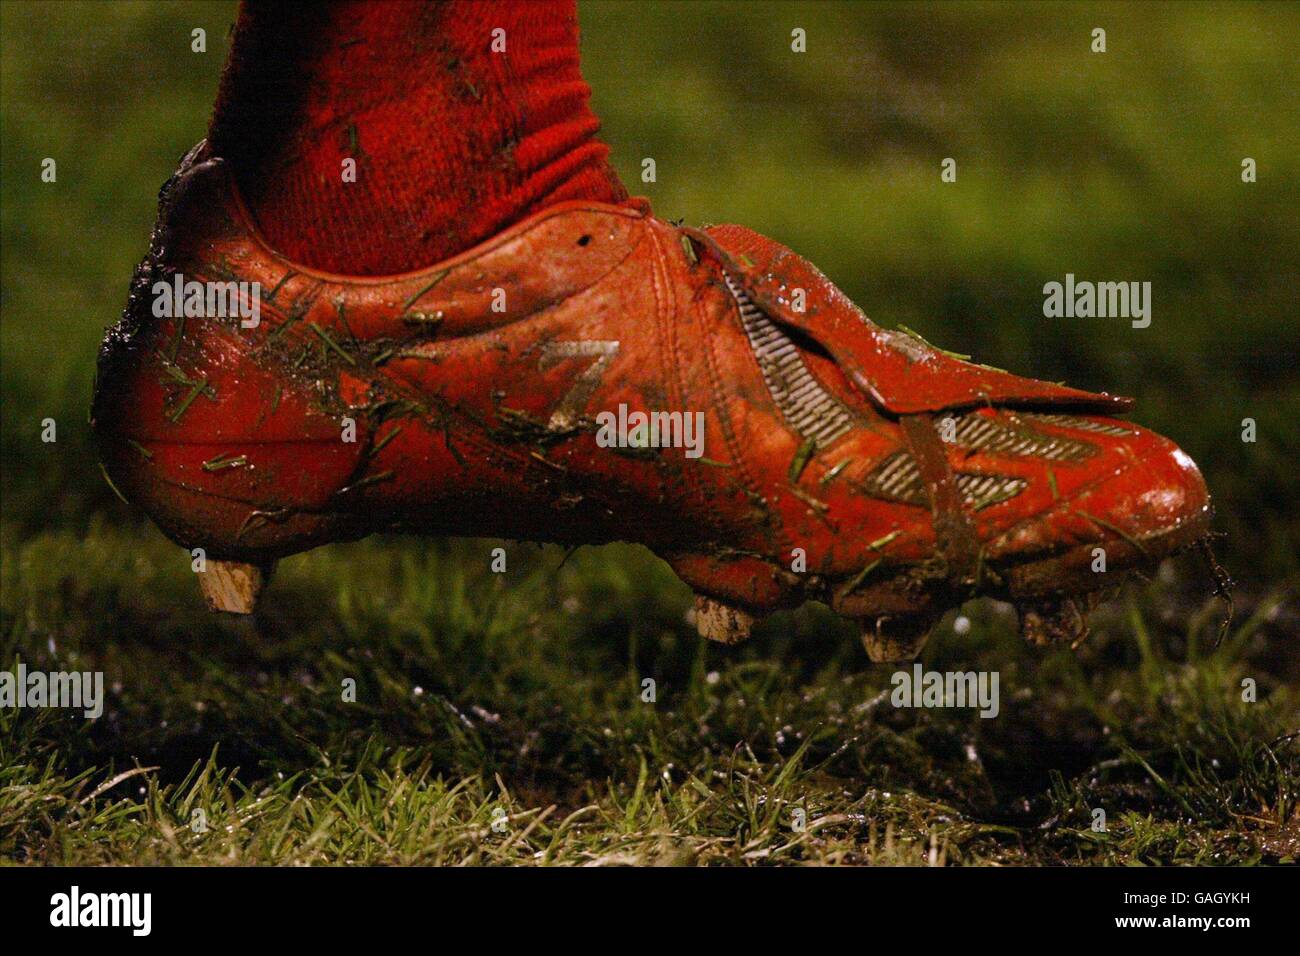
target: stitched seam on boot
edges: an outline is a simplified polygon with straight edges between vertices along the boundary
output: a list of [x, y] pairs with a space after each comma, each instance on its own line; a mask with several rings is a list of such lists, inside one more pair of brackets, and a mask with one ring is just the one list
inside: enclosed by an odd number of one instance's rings
[[[715, 349], [715, 336], [709, 326], [702, 299], [693, 302], [695, 315], [705, 339], [705, 365], [713, 395], [713, 401], [729, 452], [740, 474], [743, 489], [750, 497], [764, 500], [767, 504], [767, 513], [773, 524], [774, 537], [783, 547], [789, 545], [784, 532], [783, 524], [780, 513], [761, 492], [733, 432], [730, 417], [730, 406], [726, 399], [725, 387], [717, 368]], [[725, 286], [720, 286], [721, 291], [726, 292]], [[734, 306], [728, 294], [728, 303]]]

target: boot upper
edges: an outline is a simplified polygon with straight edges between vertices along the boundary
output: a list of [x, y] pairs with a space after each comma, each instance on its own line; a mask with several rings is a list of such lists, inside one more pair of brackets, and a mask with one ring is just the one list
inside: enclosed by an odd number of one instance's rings
[[[1025, 378], [960, 359], [905, 332], [878, 328], [806, 259], [742, 226], [684, 229], [657, 219], [643, 206], [568, 202], [550, 208], [429, 269], [382, 277], [336, 276], [287, 261], [258, 236], [223, 164], [199, 148], [163, 192], [158, 229], [122, 322], [110, 332], [101, 356], [94, 420], [108, 474], [174, 538], [234, 557], [274, 556], [387, 528], [584, 542], [624, 538], [648, 544], [700, 589], [752, 607], [770, 607], [812, 593], [851, 608], [854, 601], [907, 604], [921, 579], [977, 588], [1031, 557], [1062, 556], [1077, 564], [1091, 545], [1140, 550], [1169, 535], [1196, 534], [1208, 516], [1208, 495], [1192, 461], [1165, 438], [1115, 418], [1130, 401]], [[260, 319], [154, 314], [150, 290], [177, 277], [201, 283], [257, 284]], [[895, 568], [924, 568], [919, 578], [890, 576]]]

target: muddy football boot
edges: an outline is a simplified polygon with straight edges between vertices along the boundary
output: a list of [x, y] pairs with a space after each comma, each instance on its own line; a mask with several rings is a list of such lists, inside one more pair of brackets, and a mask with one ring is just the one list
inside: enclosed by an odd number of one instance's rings
[[744, 227], [680, 228], [655, 218], [644, 204], [560, 203], [459, 255], [420, 271], [384, 277], [335, 276], [286, 260], [260, 238], [223, 162], [199, 144], [162, 191], [159, 222], [121, 322], [109, 331], [101, 352], [92, 422], [110, 481], [181, 546], [206, 550], [205, 593], [218, 610], [249, 611], [274, 559], [320, 545], [389, 530], [576, 543], [638, 541], [665, 559], [698, 594], [696, 619], [705, 636], [729, 641], [743, 638], [755, 616], [814, 598], [859, 621], [873, 659], [908, 658], [941, 612], [979, 593], [1019, 604], [1027, 636], [1039, 642], [1080, 636], [1089, 595], [1208, 535], [1208, 491], [1193, 461], [1169, 440], [1118, 418], [1130, 401], [1020, 377], [959, 359], [908, 333], [878, 328], [810, 263]]

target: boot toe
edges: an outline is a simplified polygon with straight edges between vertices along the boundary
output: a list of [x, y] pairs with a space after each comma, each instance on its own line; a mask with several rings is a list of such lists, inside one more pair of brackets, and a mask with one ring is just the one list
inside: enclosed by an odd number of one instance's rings
[[1156, 433], [1126, 425], [1133, 430], [1099, 466], [1100, 473], [1045, 510], [1005, 531], [987, 546], [990, 559], [1011, 565], [1012, 588], [1031, 592], [1082, 590], [1104, 586], [1103, 573], [1154, 566], [1159, 560], [1198, 541], [1208, 533], [1212, 509], [1207, 485], [1193, 459], [1173, 442]]

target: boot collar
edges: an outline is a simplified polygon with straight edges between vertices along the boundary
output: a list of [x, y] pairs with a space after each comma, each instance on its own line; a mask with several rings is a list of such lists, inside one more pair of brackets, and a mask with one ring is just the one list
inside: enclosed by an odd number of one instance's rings
[[274, 308], [288, 314], [325, 295], [345, 311], [356, 335], [381, 332], [371, 322], [389, 325], [398, 317], [413, 326], [437, 327], [440, 335], [473, 334], [518, 320], [578, 294], [597, 284], [637, 250], [652, 219], [644, 199], [618, 205], [577, 200], [558, 203], [538, 212], [456, 256], [420, 269], [384, 276], [360, 276], [332, 273], [294, 262], [275, 250], [256, 226], [227, 165], [219, 157], [208, 157], [204, 142], [184, 158], [161, 218], [170, 226], [162, 241], [172, 247], [166, 258], [179, 270], [187, 268], [259, 282]]

